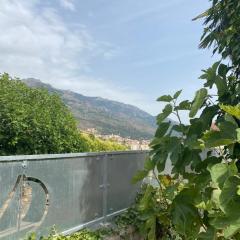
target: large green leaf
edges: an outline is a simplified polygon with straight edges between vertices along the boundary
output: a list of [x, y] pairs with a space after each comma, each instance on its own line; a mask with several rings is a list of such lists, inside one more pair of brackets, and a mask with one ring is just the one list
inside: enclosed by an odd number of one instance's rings
[[217, 76], [215, 80], [216, 86], [217, 86], [218, 92], [219, 97], [223, 96], [226, 92], [227, 90], [227, 83], [225, 79], [219, 76]]
[[174, 99], [177, 99], [181, 93], [183, 91], [181, 90], [180, 90], [176, 92], [173, 96]]
[[139, 170], [134, 176], [132, 179], [132, 183], [136, 183], [142, 180], [146, 177], [147, 177], [147, 176], [149, 172], [148, 170]]
[[220, 105], [220, 108], [231, 115], [239, 119], [240, 119], [240, 104], [239, 104], [235, 106]]
[[186, 171], [186, 167], [190, 165], [194, 168], [193, 166], [195, 166], [201, 162], [201, 159], [199, 155], [199, 152], [195, 150], [191, 150], [187, 148], [185, 148], [181, 158], [178, 158], [177, 162], [174, 165], [174, 172], [184, 173]]
[[202, 107], [203, 104], [206, 99], [208, 93], [206, 88], [203, 88], [197, 91], [192, 105], [191, 108], [189, 115], [189, 117], [193, 118], [201, 107]]
[[208, 157], [204, 159], [197, 165], [195, 169], [197, 172], [202, 171], [206, 171], [208, 165], [213, 165], [221, 162], [222, 160], [222, 158], [221, 157], [211, 156], [209, 157]]
[[168, 157], [168, 153], [166, 152], [162, 152], [157, 154], [154, 156], [154, 159], [157, 159], [157, 168], [159, 173], [163, 171], [164, 171], [166, 163]]
[[168, 122], [164, 122], [160, 123], [155, 134], [155, 137], [163, 137], [167, 132], [171, 123], [170, 122], [169, 120]]
[[214, 165], [209, 165], [208, 168], [209, 173], [210, 171], [212, 181], [217, 184], [220, 188], [222, 188], [225, 182], [229, 177], [234, 175], [237, 174], [238, 170], [235, 163], [229, 163], [231, 164], [223, 163], [219, 163]]
[[209, 225], [206, 231], [199, 234], [198, 239], [199, 240], [217, 240], [217, 230], [210, 226]]
[[223, 64], [220, 64], [218, 68], [218, 73], [221, 77], [226, 78], [227, 73], [230, 69], [227, 65]]
[[152, 215], [151, 217], [147, 219], [146, 224], [146, 226], [149, 230], [148, 234], [148, 238], [146, 239], [151, 240], [156, 240], [156, 216]]
[[[229, 239], [237, 233], [239, 233], [240, 229], [240, 219], [237, 220], [233, 222], [230, 224], [223, 230], [224, 236], [227, 239]], [[234, 238], [237, 239], [239, 239], [239, 235], [238, 238]]]
[[170, 158], [173, 164], [176, 164], [177, 160], [178, 162], [179, 155], [183, 149], [182, 148], [181, 140], [177, 137], [169, 137], [169, 141], [166, 144], [166, 149], [169, 154], [170, 154]]
[[178, 106], [175, 107], [175, 110], [190, 110], [191, 107], [191, 103], [187, 100], [183, 100], [185, 101], [180, 102]]
[[153, 160], [152, 162], [152, 160], [149, 156], [145, 161], [144, 165], [144, 169], [148, 171], [152, 170], [153, 169], [154, 169], [155, 164]]
[[191, 189], [183, 189], [174, 199], [172, 205], [172, 221], [177, 231], [181, 234], [187, 239], [195, 239], [199, 232], [201, 224], [201, 220], [197, 209], [194, 205], [193, 203], [195, 196], [196, 198], [196, 194], [195, 190]]
[[229, 222], [227, 226], [224, 230], [224, 237], [228, 239], [235, 234], [235, 233], [240, 231], [240, 214], [239, 216], [240, 208], [240, 197], [237, 193], [238, 186], [240, 185], [240, 178], [237, 176], [230, 176], [225, 182], [221, 193], [219, 197], [220, 207], [221, 209], [225, 214], [228, 218]]
[[157, 100], [158, 101], [166, 102], [170, 102], [174, 99], [169, 95], [162, 95], [164, 96], [160, 96]]
[[211, 87], [215, 84], [217, 75], [216, 72], [218, 67], [220, 63], [219, 61], [215, 63], [212, 66], [206, 70], [203, 70], [204, 74], [203, 73], [200, 77], [200, 79], [205, 79], [207, 82], [203, 85], [206, 87], [213, 88]]
[[[238, 186], [240, 186], [240, 178], [237, 176], [230, 176], [224, 183], [222, 190], [222, 191], [219, 197], [220, 203], [220, 207], [223, 212], [228, 215], [236, 216], [236, 215], [240, 217], [239, 213], [240, 211], [240, 196], [237, 194]], [[234, 171], [236, 174], [236, 169], [233, 169], [231, 175]]]
[[208, 130], [210, 129], [214, 116], [216, 116], [217, 112], [218, 112], [219, 108], [217, 105], [213, 105], [208, 107], [203, 110], [200, 116], [200, 119], [202, 123], [202, 129], [203, 131]]
[[171, 114], [173, 109], [171, 104], [167, 104], [164, 108], [162, 112], [163, 113], [160, 113], [157, 117], [157, 121], [159, 125], [162, 121], [163, 121]]
[[206, 148], [216, 147], [218, 146], [229, 145], [236, 142], [237, 140], [237, 136], [236, 125], [231, 122], [225, 121], [219, 125], [219, 131], [214, 130], [206, 131], [203, 136], [202, 139]]
[[224, 239], [234, 239], [238, 240], [240, 238], [230, 238], [240, 232], [240, 218], [234, 218], [230, 216], [227, 216], [221, 213], [217, 213], [217, 214], [212, 215], [214, 216], [209, 215], [210, 218], [209, 223], [215, 228], [221, 230], [221, 231], [224, 235]]

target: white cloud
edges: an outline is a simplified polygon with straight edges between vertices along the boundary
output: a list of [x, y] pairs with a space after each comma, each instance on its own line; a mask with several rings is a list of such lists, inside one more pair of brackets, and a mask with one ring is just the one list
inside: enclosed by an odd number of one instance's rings
[[75, 6], [72, 0], [60, 0], [60, 4], [62, 7], [72, 11], [75, 11]]
[[49, 7], [39, 6], [41, 0], [34, 0], [30, 1], [24, 0], [10, 0], [8, 1], [0, 1], [0, 29], [1, 33], [0, 44], [0, 72], [7, 72], [12, 75], [22, 78], [32, 77], [37, 78], [54, 86], [60, 88], [67, 89], [91, 96], [99, 96], [143, 107], [149, 108], [150, 104], [145, 102], [142, 94], [135, 93], [130, 89], [120, 87], [113, 84], [113, 82], [99, 78], [94, 78], [86, 74], [91, 68], [91, 60], [99, 56], [106, 61], [118, 55], [119, 50], [109, 43], [96, 41], [84, 25], [75, 25], [73, 29], [65, 23], [60, 14], [54, 9]]
[[48, 8], [43, 9], [40, 13], [36, 10], [37, 1], [34, 1], [35, 4], [30, 4], [26, 1], [0, 1], [0, 30], [2, 33], [0, 40], [0, 70], [23, 76], [27, 75], [50, 80], [56, 77], [64, 76], [82, 70], [88, 66], [87, 58], [76, 61], [82, 54], [90, 55], [96, 46], [96, 44], [84, 26], [80, 26], [75, 30], [70, 30], [58, 15], [54, 9]]

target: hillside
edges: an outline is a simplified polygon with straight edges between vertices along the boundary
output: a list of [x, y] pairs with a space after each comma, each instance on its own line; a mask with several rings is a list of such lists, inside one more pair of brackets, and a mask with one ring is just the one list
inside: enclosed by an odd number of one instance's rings
[[129, 137], [133, 139], [148, 139], [152, 138], [156, 128], [155, 121], [155, 117], [134, 106], [106, 99], [99, 97], [91, 97], [85, 96], [81, 94], [66, 90], [57, 89], [36, 79], [30, 78], [22, 80], [29, 86], [32, 87], [40, 87], [47, 88], [51, 92], [59, 94], [67, 106], [69, 107], [79, 123], [79, 128], [83, 129], [92, 128], [96, 128], [100, 134], [118, 134], [123, 137]]

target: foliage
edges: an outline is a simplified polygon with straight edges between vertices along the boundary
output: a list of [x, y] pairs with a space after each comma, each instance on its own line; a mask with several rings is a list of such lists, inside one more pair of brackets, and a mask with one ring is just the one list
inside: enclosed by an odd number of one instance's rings
[[[173, 95], [165, 95], [159, 98], [158, 101], [168, 102], [162, 112], [157, 116], [158, 128], [151, 144], [152, 150], [143, 170], [138, 172], [133, 181], [141, 180], [151, 173], [158, 183], [157, 189], [152, 186], [148, 185], [140, 205], [146, 216], [146, 233], [149, 240], [157, 240], [158, 223], [162, 225], [164, 231], [173, 226], [182, 239], [187, 240], [200, 239], [204, 240], [225, 239], [240, 239], [240, 217], [239, 213], [240, 207], [240, 125], [240, 81], [239, 77], [240, 51], [239, 39], [240, 33], [239, 25], [240, 15], [240, 2], [233, 0], [213, 0], [212, 8], [199, 17], [205, 17], [206, 28], [202, 40], [201, 46], [206, 47], [215, 44], [214, 52], [218, 50], [223, 58], [229, 57], [230, 63], [226, 65], [220, 61], [215, 63], [209, 68], [204, 70], [200, 78], [205, 81], [203, 88], [197, 91], [194, 100], [178, 101], [181, 90]], [[190, 124], [182, 123], [180, 111], [189, 112]], [[166, 118], [174, 114], [179, 121], [172, 127]], [[171, 176], [165, 176], [164, 171], [168, 162], [172, 163]], [[156, 195], [161, 196], [162, 202], [156, 202]], [[211, 89], [216, 89], [217, 94], [211, 94]], [[213, 123], [217, 126], [211, 127]]]
[[87, 145], [89, 149], [88, 151], [94, 152], [105, 151], [124, 151], [129, 149], [129, 147], [125, 145], [120, 144], [114, 141], [108, 140], [103, 140], [94, 136], [95, 135], [90, 135], [83, 133], [82, 132], [82, 136]]
[[[102, 240], [107, 236], [108, 236], [112, 233], [112, 229], [102, 228], [94, 231], [88, 229], [84, 229], [80, 231], [67, 236], [62, 236], [64, 235], [57, 234], [55, 230], [53, 230], [51, 234], [45, 237], [44, 236], [40, 237], [40, 240]], [[39, 239], [35, 233], [31, 233], [25, 240], [35, 240]]]
[[225, 58], [229, 57], [231, 59], [233, 67], [236, 71], [236, 75], [240, 75], [240, 49], [239, 45], [240, 33], [240, 4], [239, 0], [212, 0], [212, 7], [194, 19], [203, 18], [204, 16], [204, 23], [206, 26], [204, 29], [204, 33], [201, 39], [200, 47], [203, 48], [214, 46], [213, 53], [217, 52]]
[[80, 133], [77, 127], [76, 122], [71, 113], [56, 94], [50, 94], [47, 90], [30, 88], [17, 79], [13, 79], [7, 74], [2, 74], [0, 77], [0, 155], [31, 154], [58, 153], [113, 150], [123, 150], [127, 148], [115, 143], [102, 141], [98, 139], [91, 139]]

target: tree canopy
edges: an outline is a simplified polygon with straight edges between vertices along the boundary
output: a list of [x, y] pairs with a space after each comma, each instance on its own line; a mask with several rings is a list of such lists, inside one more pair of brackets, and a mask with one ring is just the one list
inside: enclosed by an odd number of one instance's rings
[[70, 111], [63, 103], [58, 95], [54, 94], [50, 94], [47, 90], [30, 88], [18, 79], [16, 78], [11, 78], [7, 73], [0, 75], [0, 155], [31, 154], [61, 153], [93, 151], [116, 150], [122, 150], [126, 148], [118, 144], [114, 144], [96, 139], [92, 139], [82, 133], [78, 130], [76, 122]]

